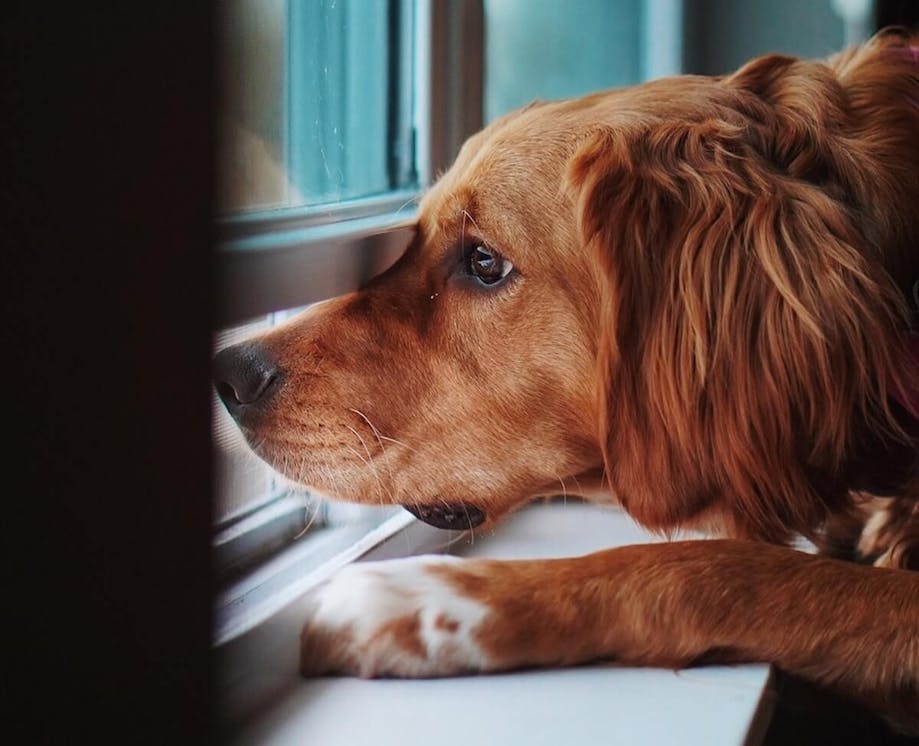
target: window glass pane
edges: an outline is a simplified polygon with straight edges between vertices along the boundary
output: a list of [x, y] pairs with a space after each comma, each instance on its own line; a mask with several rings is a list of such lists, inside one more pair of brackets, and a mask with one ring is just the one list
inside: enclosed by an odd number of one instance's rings
[[220, 214], [245, 210], [325, 204], [413, 186], [416, 182], [412, 109], [412, 64], [413, 2], [406, 0], [229, 0], [222, 4], [222, 99], [220, 169]]
[[786, 53], [804, 57], [823, 57], [842, 48], [846, 38], [845, 24], [838, 11], [846, 7], [856, 9], [861, 4], [825, 0], [821, 2], [802, 2], [798, 0], [747, 0], [740, 4], [733, 0], [686, 0], [687, 38], [686, 71], [694, 73], [716, 75], [730, 73], [753, 57], [772, 52]]
[[806, 57], [821, 57], [841, 48], [847, 37], [854, 40], [864, 37], [845, 25], [839, 11], [859, 5], [837, 2], [801, 2], [797, 0], [751, 0], [741, 3], [731, 0], [507, 0], [484, 0], [486, 31], [486, 72], [484, 106], [487, 121], [536, 99], [568, 98], [599, 90], [631, 85], [646, 79], [680, 73], [725, 74], [754, 56], [774, 51]]
[[223, 213], [245, 208], [286, 205], [298, 201], [286, 174], [286, 0], [226, 0], [219, 5], [221, 26], [221, 107], [219, 123], [219, 210]]
[[485, 0], [486, 46], [485, 117], [487, 121], [533, 100], [567, 98], [597, 90], [637, 83], [641, 76], [640, 36], [643, 0]]

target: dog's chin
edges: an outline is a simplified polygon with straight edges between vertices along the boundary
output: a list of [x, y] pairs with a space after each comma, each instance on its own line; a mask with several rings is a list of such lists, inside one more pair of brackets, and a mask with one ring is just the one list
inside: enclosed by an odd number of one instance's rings
[[486, 512], [479, 508], [465, 504], [425, 505], [410, 504], [402, 506], [424, 523], [440, 529], [451, 530], [468, 530], [478, 527], [486, 521]]

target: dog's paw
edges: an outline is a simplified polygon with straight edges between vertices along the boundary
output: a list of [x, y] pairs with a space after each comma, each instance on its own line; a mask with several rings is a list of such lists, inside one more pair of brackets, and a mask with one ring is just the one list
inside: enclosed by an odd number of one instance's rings
[[491, 662], [476, 640], [476, 631], [488, 614], [487, 606], [463, 594], [452, 578], [467, 561], [447, 556], [422, 556], [382, 562], [352, 564], [346, 567], [312, 593], [308, 615], [301, 636], [300, 670], [304, 675], [347, 673], [367, 677], [434, 677], [489, 670]]

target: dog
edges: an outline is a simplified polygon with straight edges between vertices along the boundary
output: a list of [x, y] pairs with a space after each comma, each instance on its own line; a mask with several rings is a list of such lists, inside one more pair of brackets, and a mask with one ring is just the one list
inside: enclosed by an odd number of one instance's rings
[[[420, 557], [348, 566], [314, 594], [301, 638], [301, 668], [306, 675], [335, 672], [367, 676], [431, 677], [613, 659], [629, 664], [681, 667], [707, 662], [763, 661], [871, 706], [902, 729], [919, 731], [919, 362], [914, 291], [919, 272], [919, 38], [894, 29], [820, 62], [769, 54], [723, 77], [679, 76], [567, 101], [534, 103], [495, 121], [466, 142], [455, 162], [421, 200], [415, 237], [398, 263], [357, 292], [320, 303], [285, 325], [217, 354], [215, 387], [257, 454], [289, 479], [329, 495], [371, 503], [402, 504], [422, 521], [448, 530], [488, 527], [535, 496], [558, 493], [559, 484], [589, 499], [614, 501], [650, 531], [701, 530], [715, 538], [622, 547], [575, 558], [525, 561]], [[796, 536], [811, 540], [820, 552], [791, 548]]]

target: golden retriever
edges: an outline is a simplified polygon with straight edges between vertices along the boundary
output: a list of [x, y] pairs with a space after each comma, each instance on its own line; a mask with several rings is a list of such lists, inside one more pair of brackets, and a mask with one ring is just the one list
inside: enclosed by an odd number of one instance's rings
[[[396, 265], [358, 292], [322, 303], [284, 326], [217, 355], [216, 388], [259, 456], [292, 480], [347, 499], [401, 504], [434, 526], [459, 529], [491, 524], [535, 496], [566, 489], [596, 499], [614, 499], [651, 530], [702, 529], [722, 538], [624, 547], [572, 559], [513, 561], [427, 557], [350, 566], [317, 592], [302, 636], [301, 665], [305, 673], [336, 671], [372, 676], [435, 676], [612, 658], [628, 663], [679, 667], [702, 661], [764, 661], [868, 703], [905, 728], [919, 729], [919, 572], [919, 482], [915, 282], [919, 273], [919, 39], [887, 31], [864, 45], [819, 62], [767, 55], [724, 77], [681, 76], [562, 102], [537, 103], [503, 117], [473, 137], [421, 202], [415, 239]], [[796, 535], [810, 538], [824, 557], [786, 546]]]

